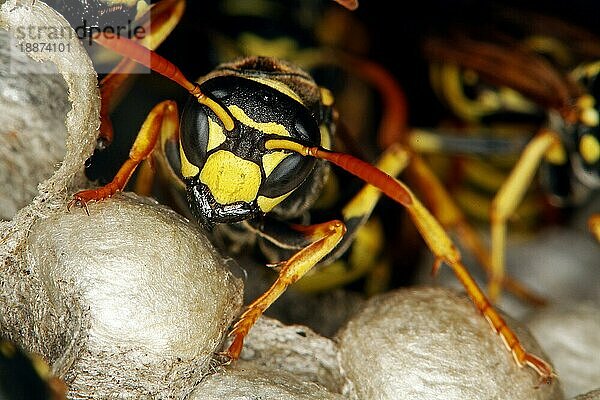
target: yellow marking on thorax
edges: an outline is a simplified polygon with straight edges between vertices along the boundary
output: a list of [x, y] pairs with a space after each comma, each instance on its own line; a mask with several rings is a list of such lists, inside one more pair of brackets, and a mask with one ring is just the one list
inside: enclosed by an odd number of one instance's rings
[[181, 162], [181, 174], [186, 178], [191, 178], [195, 176], [200, 172], [199, 168], [191, 163], [187, 158], [180, 142], [179, 145], [179, 150]]
[[303, 103], [299, 96], [288, 86], [280, 81], [268, 79], [257, 77], [249, 77], [247, 78], [268, 86], [274, 89], [279, 92], [283, 93], [288, 96], [292, 98], [301, 104]]
[[259, 166], [251, 161], [245, 160], [228, 151], [223, 150], [219, 150], [209, 156], [200, 174], [200, 181], [208, 187], [217, 202], [224, 205], [240, 201], [250, 202], [255, 200], [261, 183], [261, 174]]
[[240, 48], [243, 48], [246, 54], [267, 54], [271, 57], [282, 59], [287, 59], [292, 54], [296, 54], [298, 46], [297, 42], [289, 37], [282, 37], [274, 39], [265, 39], [255, 34], [246, 32], [240, 35], [238, 42]]
[[262, 212], [268, 212], [270, 211], [276, 206], [290, 195], [293, 191], [284, 194], [280, 196], [275, 198], [271, 198], [263, 196], [259, 196], [257, 200], [257, 203]]
[[271, 152], [273, 153], [268, 153], [263, 156], [262, 159], [263, 168], [265, 172], [265, 176], [268, 177], [274, 169], [278, 166], [281, 161], [292, 153], [276, 152]]
[[582, 157], [587, 164], [593, 164], [597, 162], [600, 158], [600, 144], [597, 139], [593, 136], [589, 134], [585, 134], [581, 139], [579, 145], [579, 151]]
[[209, 134], [208, 139], [207, 152], [217, 147], [225, 141], [226, 139], [222, 126], [215, 122], [211, 117], [208, 118], [209, 126]]
[[587, 126], [592, 127], [598, 126], [600, 123], [600, 116], [595, 108], [596, 102], [592, 95], [587, 94], [580, 97], [577, 101], [577, 106], [580, 110], [580, 121]]
[[255, 121], [248, 116], [241, 108], [235, 105], [231, 105], [233, 106], [229, 106], [229, 110], [234, 117], [242, 123], [250, 127], [258, 130], [266, 134], [270, 134], [282, 136], [291, 137], [289, 131], [282, 125], [278, 123], [274, 122], [259, 122]]

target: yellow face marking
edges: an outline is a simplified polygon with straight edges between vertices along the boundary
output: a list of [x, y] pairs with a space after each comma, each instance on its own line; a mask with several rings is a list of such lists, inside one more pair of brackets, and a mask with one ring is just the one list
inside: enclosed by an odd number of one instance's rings
[[257, 122], [252, 119], [239, 107], [235, 105], [231, 105], [233, 106], [229, 106], [229, 110], [233, 116], [243, 124], [258, 130], [267, 134], [270, 134], [282, 136], [291, 137], [289, 131], [282, 125], [275, 122]]
[[200, 181], [208, 187], [217, 202], [224, 205], [240, 201], [244, 201], [249, 202], [255, 200], [261, 183], [261, 174], [259, 166], [251, 161], [245, 160], [228, 151], [219, 150], [209, 156], [200, 174]]
[[263, 212], [268, 212], [270, 211], [281, 202], [290, 195], [293, 191], [292, 191], [275, 198], [270, 198], [263, 196], [259, 196], [257, 200], [257, 203], [260, 208]]
[[223, 128], [211, 118], [209, 116], [208, 120], [209, 124], [209, 134], [208, 139], [207, 152], [217, 147], [221, 144], [226, 140], [226, 136], [223, 132]]
[[273, 153], [268, 153], [263, 156], [262, 159], [263, 168], [265, 172], [266, 177], [268, 177], [274, 169], [278, 166], [281, 161], [292, 153], [276, 152], [271, 152]]
[[585, 162], [589, 164], [593, 164], [597, 162], [600, 158], [600, 144], [597, 139], [593, 136], [589, 134], [585, 134], [581, 139], [579, 145], [579, 151], [581, 155]]
[[185, 155], [185, 154], [180, 141], [179, 150], [181, 162], [181, 174], [186, 178], [191, 178], [197, 175], [200, 171], [198, 167], [189, 162], [189, 161]]
[[283, 93], [292, 98], [301, 104], [304, 104], [300, 98], [291, 88], [284, 84], [279, 81], [267, 79], [256, 77], [249, 77], [249, 79], [256, 81], [260, 83], [268, 86], [274, 89], [279, 92]]

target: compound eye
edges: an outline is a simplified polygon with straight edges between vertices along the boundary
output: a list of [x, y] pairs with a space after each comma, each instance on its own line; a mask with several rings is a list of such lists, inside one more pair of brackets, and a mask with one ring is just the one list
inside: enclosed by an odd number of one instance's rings
[[315, 165], [315, 159], [305, 157], [298, 154], [289, 154], [278, 164], [268, 176], [261, 187], [259, 194], [271, 198], [275, 198], [281, 196], [290, 192], [297, 188], [306, 178]]
[[182, 148], [186, 158], [192, 164], [200, 169], [203, 167], [207, 157], [209, 134], [209, 127], [208, 116], [205, 107], [198, 103], [196, 99], [192, 97], [188, 99], [181, 116], [181, 126], [180, 139]]
[[296, 137], [302, 141], [308, 143], [312, 145], [319, 145], [321, 140], [321, 136], [319, 128], [317, 122], [307, 109], [302, 109], [301, 112], [297, 112], [294, 124], [294, 129], [297, 136]]

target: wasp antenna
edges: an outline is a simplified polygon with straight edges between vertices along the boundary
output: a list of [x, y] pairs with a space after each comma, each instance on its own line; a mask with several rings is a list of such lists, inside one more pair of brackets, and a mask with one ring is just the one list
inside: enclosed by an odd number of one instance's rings
[[201, 91], [199, 86], [187, 79], [177, 66], [155, 52], [132, 40], [114, 35], [107, 35], [104, 33], [100, 33], [94, 36], [94, 41], [109, 49], [142, 65], [174, 81], [199, 100], [198, 102], [207, 106], [218, 116], [228, 131], [232, 130], [234, 126], [233, 119], [225, 109], [213, 100], [208, 97]]
[[348, 154], [334, 152], [318, 147], [308, 147], [294, 141], [283, 139], [274, 139], [265, 141], [265, 147], [270, 150], [277, 149], [293, 151], [301, 154], [305, 156], [310, 156], [328, 161], [334, 164], [377, 188], [387, 196], [396, 201], [404, 206], [410, 206], [412, 203], [412, 196], [405, 186], [399, 181], [372, 165]]

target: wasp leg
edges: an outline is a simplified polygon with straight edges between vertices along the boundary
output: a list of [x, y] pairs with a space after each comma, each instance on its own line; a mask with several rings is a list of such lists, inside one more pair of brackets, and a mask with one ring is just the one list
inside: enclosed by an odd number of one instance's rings
[[[100, 146], [105, 147], [111, 143], [114, 135], [112, 123], [110, 119], [109, 114], [119, 101], [127, 80], [136, 67], [137, 63], [130, 59], [124, 58], [100, 81], [101, 102], [100, 115], [101, 121], [99, 138]], [[163, 0], [152, 6], [148, 16], [144, 17], [146, 19], [140, 26], [146, 34], [137, 40], [141, 44], [146, 47], [153, 50], [157, 48], [166, 38], [176, 26], [181, 18], [185, 7], [185, 0]], [[136, 40], [137, 36], [133, 35], [131, 40]]]
[[333, 250], [342, 238], [346, 231], [345, 225], [340, 221], [336, 220], [316, 225], [306, 226], [295, 225], [294, 228], [312, 242], [280, 265], [280, 270], [278, 278], [268, 290], [249, 305], [248, 305], [230, 333], [234, 338], [226, 354], [232, 359], [239, 358], [245, 337], [256, 321], [264, 312], [288, 287], [299, 279], [323, 258]]
[[[486, 245], [482, 241], [480, 236], [472, 226], [468, 223], [466, 218], [437, 177], [421, 157], [414, 153], [406, 150], [410, 155], [411, 160], [408, 167], [408, 171], [416, 185], [420, 187], [426, 203], [434, 216], [446, 230], [453, 231], [461, 244], [473, 254], [489, 277], [492, 273], [491, 257]], [[509, 276], [503, 276], [501, 283], [502, 287], [519, 297], [534, 304], [545, 304], [545, 300]]]
[[329, 161], [376, 187], [389, 197], [404, 206], [428, 247], [435, 257], [434, 271], [443, 263], [449, 265], [478, 309], [488, 321], [493, 329], [501, 338], [519, 366], [526, 365], [535, 370], [544, 381], [548, 382], [555, 376], [550, 365], [540, 358], [526, 351], [522, 346], [516, 336], [493, 307], [461, 261], [460, 253], [442, 226], [405, 184], [371, 165], [347, 154], [332, 152], [319, 147], [307, 147], [297, 143], [283, 139], [272, 139], [265, 143], [266, 149], [283, 149]]
[[150, 112], [143, 124], [129, 153], [129, 157], [121, 167], [111, 182], [106, 185], [99, 188], [81, 191], [75, 194], [68, 206], [69, 209], [74, 204], [83, 208], [89, 201], [98, 201], [110, 197], [117, 192], [123, 190], [133, 173], [140, 163], [149, 157], [155, 149], [157, 143], [161, 138], [161, 146], [158, 147], [162, 149], [162, 144], [169, 140], [177, 140], [179, 128], [177, 104], [172, 101], [164, 101], [155, 106]]
[[498, 298], [504, 276], [505, 265], [504, 255], [506, 244], [506, 226], [508, 218], [512, 215], [521, 201], [535, 174], [544, 156], [549, 157], [552, 162], [561, 163], [561, 153], [564, 151], [560, 143], [560, 138], [552, 131], [543, 129], [526, 146], [511, 173], [494, 198], [490, 211], [491, 231], [491, 277], [489, 285], [489, 296], [494, 302]]
[[[341, 217], [348, 231], [337, 246], [319, 262], [319, 268], [313, 270], [295, 285], [298, 289], [306, 291], [320, 291], [350, 283], [378, 267], [385, 268], [384, 263], [380, 256], [383, 237], [381, 223], [371, 218], [372, 211], [381, 197], [381, 192], [371, 185], [366, 185], [343, 207]], [[269, 256], [274, 260], [286, 258], [284, 254], [292, 249], [299, 249], [307, 244], [288, 224], [278, 220], [265, 219], [262, 227], [255, 229], [257, 234], [274, 245], [276, 249], [271, 249], [275, 254]], [[399, 175], [406, 165], [408, 160], [405, 153], [398, 151], [398, 146], [393, 146], [385, 152], [377, 163], [377, 167], [390, 175], [395, 176]], [[341, 260], [340, 256], [349, 251], [348, 261]]]
[[434, 272], [443, 262], [450, 266], [456, 276], [477, 308], [484, 316], [492, 328], [502, 339], [506, 347], [511, 353], [519, 366], [527, 365], [536, 371], [544, 382], [548, 382], [555, 376], [550, 365], [542, 359], [526, 351], [521, 344], [517, 337], [487, 299], [470, 274], [460, 259], [460, 254], [440, 224], [411, 192], [405, 188], [411, 195], [411, 204], [405, 206], [428, 246], [437, 258], [434, 268]]

